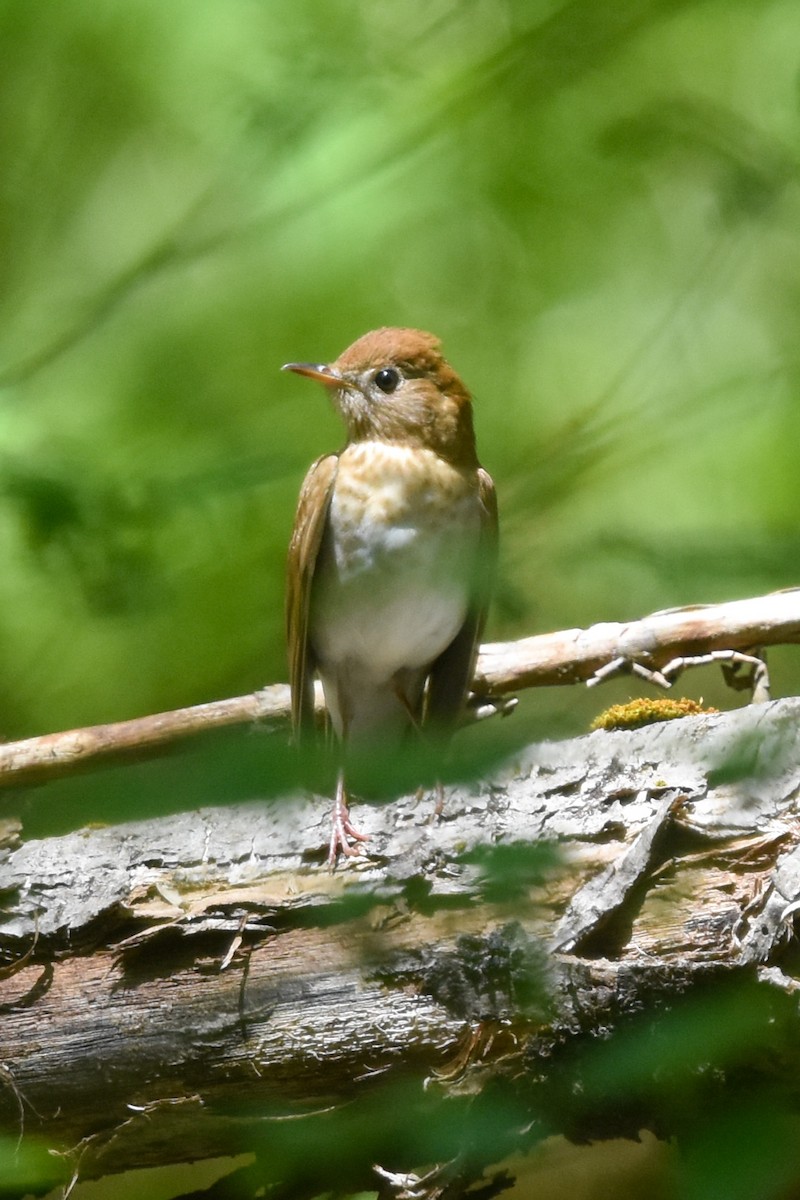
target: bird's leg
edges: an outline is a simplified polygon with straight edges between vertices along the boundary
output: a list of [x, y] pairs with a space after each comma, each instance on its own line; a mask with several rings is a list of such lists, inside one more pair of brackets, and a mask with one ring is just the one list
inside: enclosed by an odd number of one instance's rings
[[435, 803], [431, 821], [435, 822], [439, 820], [443, 813], [445, 801], [445, 790], [441, 780], [437, 778], [435, 785]]
[[407, 714], [411, 726], [418, 735], [422, 735], [422, 726], [419, 700], [415, 705], [408, 697], [402, 677], [407, 673], [402, 670], [395, 675], [392, 682], [395, 695], [398, 701]]
[[[417, 710], [408, 699], [399, 682], [395, 679], [395, 693], [408, 714], [411, 725], [416, 735], [422, 742], [425, 738], [425, 731]], [[443, 813], [445, 800], [445, 791], [441, 780], [437, 777], [434, 787], [435, 803], [430, 820], [433, 824], [439, 820]], [[421, 801], [425, 791], [424, 787], [418, 787], [416, 794], [417, 802]]]
[[338, 774], [332, 820], [328, 859], [329, 868], [333, 870], [339, 853], [349, 856], [357, 855], [360, 851], [360, 847], [352, 844], [348, 839], [352, 838], [359, 842], [368, 840], [368, 836], [355, 828], [350, 821], [349, 807], [344, 777], [344, 768], [340, 767]]

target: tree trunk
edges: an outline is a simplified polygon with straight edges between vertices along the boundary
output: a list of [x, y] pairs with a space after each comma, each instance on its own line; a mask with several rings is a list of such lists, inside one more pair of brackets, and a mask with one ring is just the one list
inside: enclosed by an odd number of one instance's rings
[[[565, 1097], [562, 1075], [578, 1047], [620, 1028], [635, 1013], [674, 1001], [680, 994], [741, 979], [782, 1004], [795, 986], [781, 968], [800, 880], [798, 807], [800, 792], [800, 699], [530, 747], [493, 779], [449, 791], [438, 821], [430, 795], [355, 807], [355, 821], [369, 836], [366, 852], [330, 873], [324, 866], [330, 801], [298, 795], [271, 802], [208, 810], [22, 844], [4, 852], [0, 941], [6, 964], [0, 976], [2, 1124], [8, 1134], [36, 1133], [64, 1152], [81, 1176], [236, 1152], [241, 1146], [284, 1147], [288, 1117], [319, 1129], [320, 1113], [385, 1114], [351, 1156], [352, 1186], [377, 1187], [372, 1164], [403, 1170], [436, 1159], [438, 1151], [402, 1151], [393, 1086], [406, 1088], [403, 1112], [426, 1122], [434, 1097], [463, 1116], [490, 1089], [504, 1089], [518, 1107], [502, 1136], [521, 1127], [534, 1075], [561, 1130], [580, 1137], [639, 1130], [653, 1114]], [[465, 1180], [499, 1155], [471, 1140], [471, 1157], [454, 1147]], [[759, 1069], [796, 1078], [798, 1063], [784, 1057]], [[325, 1176], [324, 1163], [309, 1168], [309, 1195]]]

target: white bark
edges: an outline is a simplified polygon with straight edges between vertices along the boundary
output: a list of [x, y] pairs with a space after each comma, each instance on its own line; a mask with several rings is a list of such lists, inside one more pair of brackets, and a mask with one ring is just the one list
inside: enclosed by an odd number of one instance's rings
[[[226, 1152], [255, 1118], [227, 1114], [249, 1102], [290, 1114], [367, 1095], [373, 1080], [441, 1069], [461, 1086], [485, 1029], [503, 1027], [528, 1054], [613, 1021], [654, 993], [668, 996], [709, 971], [758, 975], [775, 988], [789, 985], [775, 965], [800, 889], [800, 700], [786, 700], [713, 716], [686, 718], [630, 732], [599, 732], [573, 741], [532, 746], [495, 778], [448, 792], [443, 819], [433, 822], [430, 796], [355, 807], [354, 819], [370, 836], [366, 854], [330, 874], [324, 867], [329, 801], [296, 795], [268, 803], [207, 810], [23, 844], [5, 853], [0, 945], [8, 964], [0, 978], [3, 1125], [16, 1133], [21, 1104], [26, 1128], [77, 1154], [82, 1175]], [[542, 969], [553, 1009], [533, 1012], [514, 979]], [[558, 845], [558, 858], [546, 871], [526, 855], [543, 842]], [[512, 863], [481, 858], [510, 848], [518, 854]]]

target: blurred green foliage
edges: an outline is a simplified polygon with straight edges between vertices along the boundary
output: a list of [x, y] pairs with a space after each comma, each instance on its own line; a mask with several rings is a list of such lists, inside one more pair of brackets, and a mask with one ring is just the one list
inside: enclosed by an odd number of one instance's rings
[[[282, 561], [303, 469], [343, 436], [321, 393], [277, 373], [285, 359], [332, 357], [367, 328], [394, 322], [434, 329], [475, 393], [480, 453], [497, 480], [503, 527], [502, 574], [489, 636], [503, 637], [642, 614], [658, 606], [732, 598], [797, 583], [800, 413], [795, 399], [800, 293], [797, 70], [800, 24], [793, 0], [623, 3], [418, 0], [407, 4], [269, 0], [64, 0], [56, 6], [6, 0], [0, 8], [0, 556], [0, 731], [7, 737], [133, 715], [250, 689], [286, 675], [282, 640]], [[540, 713], [584, 714], [590, 705], [575, 691], [536, 699]], [[790, 657], [780, 683], [796, 689], [800, 665]]]
[[[798, 172], [800, 17], [795, 0], [492, 0], [356, 1], [352, 0], [4, 0], [0, 8], [0, 617], [0, 735], [8, 738], [135, 715], [245, 691], [284, 677], [282, 566], [299, 483], [313, 457], [340, 444], [343, 432], [321, 393], [277, 372], [285, 360], [332, 358], [369, 327], [404, 323], [434, 330], [475, 394], [480, 456], [497, 481], [502, 523], [501, 579], [487, 635], [497, 638], [641, 615], [656, 608], [734, 598], [799, 583], [800, 176]], [[251, 754], [220, 740], [188, 769], [190, 755], [55, 787], [73, 824], [92, 813], [91, 789], [130, 815], [227, 797], [235, 761], [251, 795], [260, 774]], [[516, 718], [516, 738], [584, 728], [589, 714], [636, 691], [627, 680], [590, 695], [571, 688], [527, 697]], [[800, 660], [791, 650], [772, 656], [777, 693], [800, 690]], [[686, 685], [722, 706], [739, 702], [710, 671]]]
[[64, 1164], [51, 1154], [45, 1145], [31, 1138], [14, 1139], [2, 1136], [0, 1140], [0, 1199], [5, 1200], [16, 1200], [30, 1191], [38, 1193], [64, 1179], [66, 1172]]

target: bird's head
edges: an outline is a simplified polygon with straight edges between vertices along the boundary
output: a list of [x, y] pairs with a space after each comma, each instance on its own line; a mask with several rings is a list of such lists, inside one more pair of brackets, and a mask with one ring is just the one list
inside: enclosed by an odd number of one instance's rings
[[327, 388], [346, 425], [349, 441], [378, 440], [406, 446], [429, 448], [454, 465], [472, 466], [477, 464], [470, 395], [460, 378], [443, 357], [438, 339], [426, 332], [404, 328], [381, 328], [364, 335], [351, 345], [332, 364], [288, 363], [283, 368], [318, 380]]

